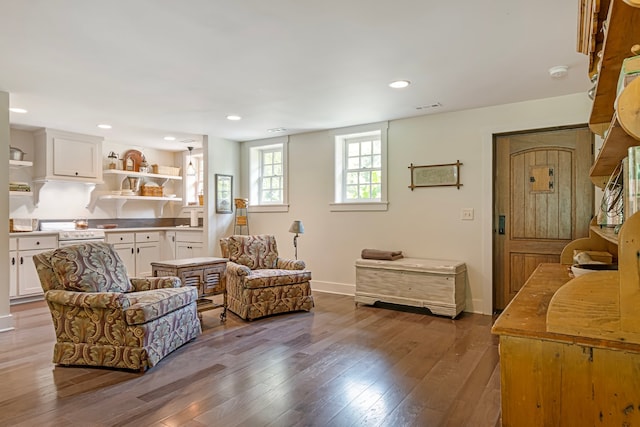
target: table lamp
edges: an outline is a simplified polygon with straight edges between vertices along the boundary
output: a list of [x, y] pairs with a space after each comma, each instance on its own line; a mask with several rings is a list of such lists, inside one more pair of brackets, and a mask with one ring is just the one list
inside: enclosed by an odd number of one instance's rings
[[295, 233], [295, 235], [293, 241], [294, 248], [295, 252], [295, 258], [297, 261], [297, 239], [299, 234], [304, 234], [304, 227], [302, 221], [298, 220], [294, 220], [288, 232]]

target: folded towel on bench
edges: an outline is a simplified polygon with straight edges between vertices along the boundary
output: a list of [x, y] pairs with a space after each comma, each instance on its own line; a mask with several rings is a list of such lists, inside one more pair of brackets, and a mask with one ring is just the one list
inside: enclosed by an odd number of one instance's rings
[[403, 258], [402, 251], [392, 251], [372, 249], [363, 249], [361, 253], [361, 258], [365, 259], [388, 260], [395, 260]]

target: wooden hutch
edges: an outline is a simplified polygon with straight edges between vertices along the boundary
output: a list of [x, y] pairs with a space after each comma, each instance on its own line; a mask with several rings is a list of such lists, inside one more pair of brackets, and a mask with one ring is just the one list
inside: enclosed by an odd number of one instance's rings
[[[596, 425], [609, 426], [640, 425], [640, 214], [636, 213], [625, 221], [618, 234], [593, 224], [588, 238], [575, 240], [566, 247], [561, 256], [561, 264], [541, 264], [494, 324], [492, 332], [500, 337], [502, 420], [503, 426], [579, 426]], [[598, 187], [604, 187], [609, 176], [626, 155], [628, 147], [640, 145], [639, 141], [628, 135], [618, 121], [614, 105], [616, 99], [618, 78], [623, 59], [632, 55], [630, 49], [635, 44], [640, 44], [640, 3], [635, 0], [581, 0], [578, 49], [590, 57], [590, 75], [598, 74], [594, 102], [589, 122], [592, 131], [604, 137], [604, 144], [590, 172], [591, 179]], [[570, 279], [568, 271], [575, 249], [611, 252], [618, 261], [619, 270], [615, 272], [596, 272]]]

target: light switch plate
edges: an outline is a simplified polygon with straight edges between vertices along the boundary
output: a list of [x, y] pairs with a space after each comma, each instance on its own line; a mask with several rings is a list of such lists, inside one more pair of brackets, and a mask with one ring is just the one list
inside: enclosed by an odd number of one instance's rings
[[461, 211], [461, 220], [473, 220], [474, 218], [474, 209], [472, 208], [463, 208]]

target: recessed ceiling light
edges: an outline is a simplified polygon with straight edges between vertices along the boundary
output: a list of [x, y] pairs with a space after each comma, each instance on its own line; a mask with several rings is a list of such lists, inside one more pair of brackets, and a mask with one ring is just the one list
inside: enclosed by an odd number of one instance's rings
[[226, 118], [229, 120], [236, 121], [241, 120], [241, 116], [237, 115], [228, 115]]
[[165, 135], [164, 140], [169, 141], [174, 141], [176, 138], [172, 136], [166, 136]]
[[23, 114], [29, 112], [25, 109], [19, 108], [9, 108], [9, 109], [11, 112]]
[[97, 127], [101, 129], [111, 129], [112, 127], [111, 125], [107, 124], [98, 124]]
[[285, 130], [287, 129], [279, 127], [281, 128], [275, 128], [267, 129], [267, 132], [274, 133], [287, 131]]
[[396, 88], [397, 89], [401, 88], [405, 88], [409, 86], [410, 84], [410, 82], [406, 80], [400, 80], [392, 82], [388, 85], [392, 88]]

